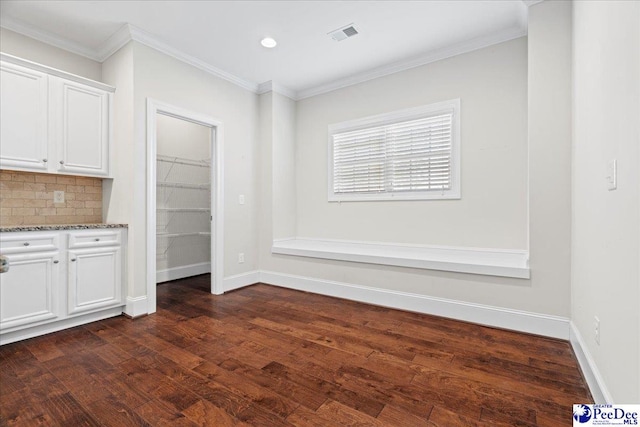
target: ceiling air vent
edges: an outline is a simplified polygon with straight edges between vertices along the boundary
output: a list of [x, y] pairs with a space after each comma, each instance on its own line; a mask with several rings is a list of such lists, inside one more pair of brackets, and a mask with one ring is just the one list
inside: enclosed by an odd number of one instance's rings
[[347, 38], [352, 37], [358, 34], [358, 32], [353, 25], [354, 24], [350, 24], [346, 26], [330, 32], [328, 34], [333, 40], [337, 41], [341, 41]]

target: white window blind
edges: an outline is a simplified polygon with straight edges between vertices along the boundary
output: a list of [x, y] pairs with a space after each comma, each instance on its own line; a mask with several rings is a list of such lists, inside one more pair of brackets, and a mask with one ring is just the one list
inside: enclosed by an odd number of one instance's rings
[[330, 136], [332, 152], [330, 200], [339, 200], [425, 198], [454, 198], [456, 194], [454, 169], [456, 169], [455, 130], [456, 108], [447, 108], [429, 112], [417, 118], [413, 117], [408, 120], [396, 119], [391, 122], [387, 119], [383, 124], [373, 124], [350, 131], [345, 124], [338, 126], [347, 129], [332, 132]]

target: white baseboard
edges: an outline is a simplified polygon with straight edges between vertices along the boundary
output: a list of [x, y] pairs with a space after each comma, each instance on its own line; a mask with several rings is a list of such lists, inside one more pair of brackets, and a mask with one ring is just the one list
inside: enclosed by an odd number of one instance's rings
[[178, 267], [177, 267], [156, 271], [156, 283], [161, 283], [182, 278], [209, 273], [211, 272], [211, 266], [210, 262], [201, 263]]
[[522, 311], [427, 296], [318, 279], [265, 271], [260, 271], [260, 282], [283, 287], [362, 302], [382, 306], [461, 320], [489, 326], [563, 339], [569, 339], [569, 319], [561, 317]]
[[226, 292], [230, 291], [251, 285], [260, 282], [260, 271], [251, 271], [249, 272], [243, 273], [223, 278], [223, 291]]
[[135, 318], [149, 314], [148, 313], [147, 296], [142, 296], [138, 297], [126, 297], [126, 306], [124, 310], [124, 313], [131, 318]]
[[95, 312], [46, 324], [6, 333], [0, 335], [0, 346], [14, 342], [19, 341], [78, 326], [92, 322], [109, 318], [121, 315], [123, 311], [123, 307], [117, 307], [109, 309]]
[[613, 404], [613, 398], [609, 392], [593, 358], [590, 353], [582, 336], [574, 323], [570, 321], [570, 341], [590, 390], [596, 404]]

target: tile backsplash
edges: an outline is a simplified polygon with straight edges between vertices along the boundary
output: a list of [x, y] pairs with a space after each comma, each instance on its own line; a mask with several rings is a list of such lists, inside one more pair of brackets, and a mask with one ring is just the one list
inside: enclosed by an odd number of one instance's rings
[[[0, 226], [62, 224], [91, 223], [102, 223], [102, 179], [98, 178], [71, 176], [0, 170]], [[54, 191], [64, 191], [64, 203], [54, 203]]]

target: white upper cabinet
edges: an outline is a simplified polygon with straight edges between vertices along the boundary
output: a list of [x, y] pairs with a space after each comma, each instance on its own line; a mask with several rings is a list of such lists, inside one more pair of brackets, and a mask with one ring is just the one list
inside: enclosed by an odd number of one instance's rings
[[0, 168], [6, 169], [63, 174], [109, 177], [110, 160], [111, 117], [112, 93], [115, 89], [110, 86], [1, 53], [2, 79], [0, 122], [1, 137], [0, 144]]
[[80, 174], [87, 174], [99, 176], [108, 176], [109, 172], [109, 94], [101, 90], [60, 78], [50, 77], [51, 94], [50, 99], [54, 100], [51, 107], [55, 139], [58, 152], [56, 167], [59, 173]]
[[48, 167], [48, 116], [47, 103], [48, 95], [47, 88], [48, 78], [47, 74], [9, 63], [1, 62], [0, 67], [0, 168], [26, 170], [46, 172]]

